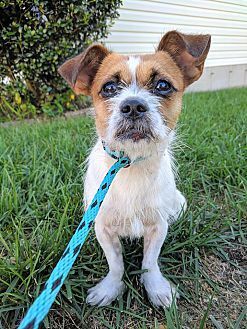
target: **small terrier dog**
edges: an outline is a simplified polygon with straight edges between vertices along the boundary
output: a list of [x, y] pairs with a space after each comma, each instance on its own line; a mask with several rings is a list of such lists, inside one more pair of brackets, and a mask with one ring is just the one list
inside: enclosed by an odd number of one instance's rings
[[210, 45], [211, 39], [210, 35], [193, 35], [183, 34], [177, 31], [170, 31], [163, 36], [155, 53], [135, 56], [126, 56], [111, 52], [100, 44], [93, 44], [81, 54], [67, 61], [59, 68], [59, 72], [77, 94], [91, 95], [94, 103], [96, 127], [99, 139], [89, 155], [84, 191], [85, 205], [88, 206], [97, 190], [104, 176], [115, 161], [103, 148], [102, 141], [111, 150], [124, 152], [133, 163], [118, 173], [107, 194], [95, 222], [95, 230], [97, 238], [104, 251], [109, 267], [109, 274], [88, 292], [87, 302], [92, 305], [104, 306], [109, 304], [121, 294], [124, 289], [123, 277], [124, 266], [119, 237], [144, 237], [144, 252], [142, 266], [144, 272], [141, 276], [141, 280], [152, 303], [157, 306], [170, 306], [175, 293], [174, 289], [161, 273], [158, 263], [158, 257], [163, 243], [166, 237], [169, 223], [176, 220], [181, 212], [186, 209], [186, 200], [176, 187], [171, 152], [171, 143], [174, 138], [174, 129], [182, 107], [182, 98], [185, 88], [201, 76]]

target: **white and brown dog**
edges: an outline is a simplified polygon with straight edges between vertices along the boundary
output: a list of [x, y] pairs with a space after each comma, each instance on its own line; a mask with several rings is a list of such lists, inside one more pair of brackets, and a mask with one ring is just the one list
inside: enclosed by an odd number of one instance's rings
[[89, 291], [87, 302], [93, 305], [103, 306], [112, 302], [125, 289], [122, 279], [124, 267], [119, 237], [144, 237], [144, 254], [142, 267], [145, 271], [141, 278], [150, 299], [157, 306], [170, 306], [173, 295], [173, 287], [163, 276], [158, 265], [158, 257], [167, 233], [169, 222], [177, 219], [180, 213], [186, 206], [186, 200], [176, 187], [172, 165], [170, 147], [176, 122], [181, 111], [183, 93], [186, 87], [201, 76], [210, 45], [210, 35], [186, 35], [173, 30], [163, 36], [155, 53], [138, 56], [126, 56], [111, 52], [101, 45], [93, 45], [81, 54], [67, 61], [59, 68], [59, 72], [66, 80], [77, 94], [91, 95], [94, 102], [96, 126], [99, 139], [90, 153], [85, 181], [85, 206], [90, 203], [103, 178], [115, 160], [103, 149], [102, 141], [112, 150], [123, 151], [133, 161], [139, 157], [143, 159], [120, 171], [112, 184], [96, 219], [95, 228], [97, 238], [105, 253], [109, 266], [109, 272], [105, 278]]

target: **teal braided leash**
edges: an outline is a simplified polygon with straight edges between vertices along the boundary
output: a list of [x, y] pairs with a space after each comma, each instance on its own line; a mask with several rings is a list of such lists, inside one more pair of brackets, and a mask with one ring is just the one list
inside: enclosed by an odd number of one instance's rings
[[[124, 152], [110, 151], [103, 143], [103, 147], [110, 156], [117, 160], [108, 171], [102, 182], [91, 203], [87, 209], [79, 225], [67, 246], [62, 256], [55, 267], [46, 283], [44, 288], [40, 295], [37, 298], [29, 309], [26, 315], [17, 329], [37, 329], [44, 318], [48, 313], [56, 297], [68, 274], [75, 261], [95, 219], [99, 211], [101, 205], [104, 199], [115, 176], [121, 168], [128, 167], [131, 163], [130, 159], [122, 154]], [[138, 159], [132, 162], [140, 161]]]

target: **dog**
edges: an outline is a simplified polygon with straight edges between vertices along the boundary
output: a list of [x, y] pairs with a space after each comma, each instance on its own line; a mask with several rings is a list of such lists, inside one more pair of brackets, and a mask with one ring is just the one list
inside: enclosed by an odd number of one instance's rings
[[183, 94], [186, 87], [198, 79], [202, 74], [205, 60], [209, 51], [211, 40], [210, 35], [196, 35], [184, 34], [177, 31], [170, 31], [163, 36], [154, 54], [126, 56], [110, 51], [100, 44], [93, 44], [82, 53], [64, 63], [58, 70], [60, 74], [68, 83], [76, 94], [90, 95], [93, 100], [97, 133], [99, 138], [88, 159], [88, 166], [85, 178], [84, 193], [85, 207], [89, 205], [103, 178], [115, 161], [105, 149], [104, 144], [110, 150], [118, 152], [122, 151], [132, 162], [129, 167], [120, 170], [111, 186], [95, 221], [96, 236], [105, 254], [109, 267], [108, 275], [94, 287], [90, 289], [86, 301], [92, 305], [104, 306], [109, 304], [123, 292], [124, 286], [122, 279], [124, 272], [124, 266], [119, 237], [144, 237], [144, 246], [141, 281], [144, 285], [150, 300], [155, 306], [170, 306], [176, 292], [170, 282], [162, 275], [158, 263], [158, 257], [167, 233], [169, 224], [177, 219], [186, 208], [186, 199], [176, 187], [171, 149], [171, 145], [175, 135], [174, 129], [181, 111]]

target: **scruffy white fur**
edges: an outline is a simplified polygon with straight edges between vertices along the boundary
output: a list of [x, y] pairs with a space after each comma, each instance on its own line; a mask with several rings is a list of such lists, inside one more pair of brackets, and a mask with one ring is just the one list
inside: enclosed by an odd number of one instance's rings
[[[123, 273], [123, 264], [120, 243], [117, 236], [138, 237], [144, 236], [146, 245], [142, 267], [149, 270], [143, 275], [142, 279], [152, 302], [156, 305], [169, 305], [172, 299], [172, 293], [170, 285], [160, 272], [157, 261], [160, 250], [167, 233], [168, 222], [177, 218], [181, 210], [185, 208], [185, 199], [176, 188], [174, 177], [171, 166], [171, 159], [167, 150], [162, 154], [157, 154], [120, 171], [113, 182], [97, 216], [95, 225], [96, 235], [104, 251], [109, 264], [110, 271], [105, 279], [90, 291], [87, 301], [92, 304], [106, 305], [118, 296], [123, 287], [121, 280]], [[85, 181], [85, 203], [87, 204], [91, 201], [103, 178], [114, 161], [103, 149], [101, 141], [98, 141], [90, 154], [88, 170]]]
[[[87, 299], [88, 304], [103, 306], [110, 303], [125, 289], [122, 280], [124, 268], [119, 236], [130, 237], [139, 237], [144, 236], [144, 253], [142, 268], [147, 270], [141, 278], [150, 299], [156, 306], [167, 306], [171, 304], [174, 292], [169, 282], [162, 276], [157, 262], [159, 254], [167, 233], [169, 222], [177, 219], [182, 209], [185, 210], [186, 204], [185, 199], [176, 187], [170, 153], [170, 146], [173, 136], [173, 132], [168, 130], [160, 114], [158, 99], [143, 89], [139, 89], [135, 81], [135, 69], [138, 64], [138, 59], [130, 57], [129, 66], [133, 76], [132, 84], [126, 87], [114, 100], [111, 104], [111, 115], [105, 140], [109, 147], [116, 150], [122, 150], [133, 160], [142, 155], [144, 160], [133, 164], [129, 167], [120, 170], [113, 182], [97, 216], [95, 224], [96, 236], [104, 251], [109, 265], [109, 272], [103, 280], [90, 290]], [[150, 120], [156, 140], [147, 141], [142, 139], [137, 143], [130, 141], [118, 141], [113, 137], [119, 123], [119, 105], [122, 100], [131, 96], [139, 97], [148, 103]], [[85, 202], [86, 206], [90, 203], [102, 180], [114, 161], [104, 150], [100, 138], [89, 156], [88, 167], [85, 180]]]

